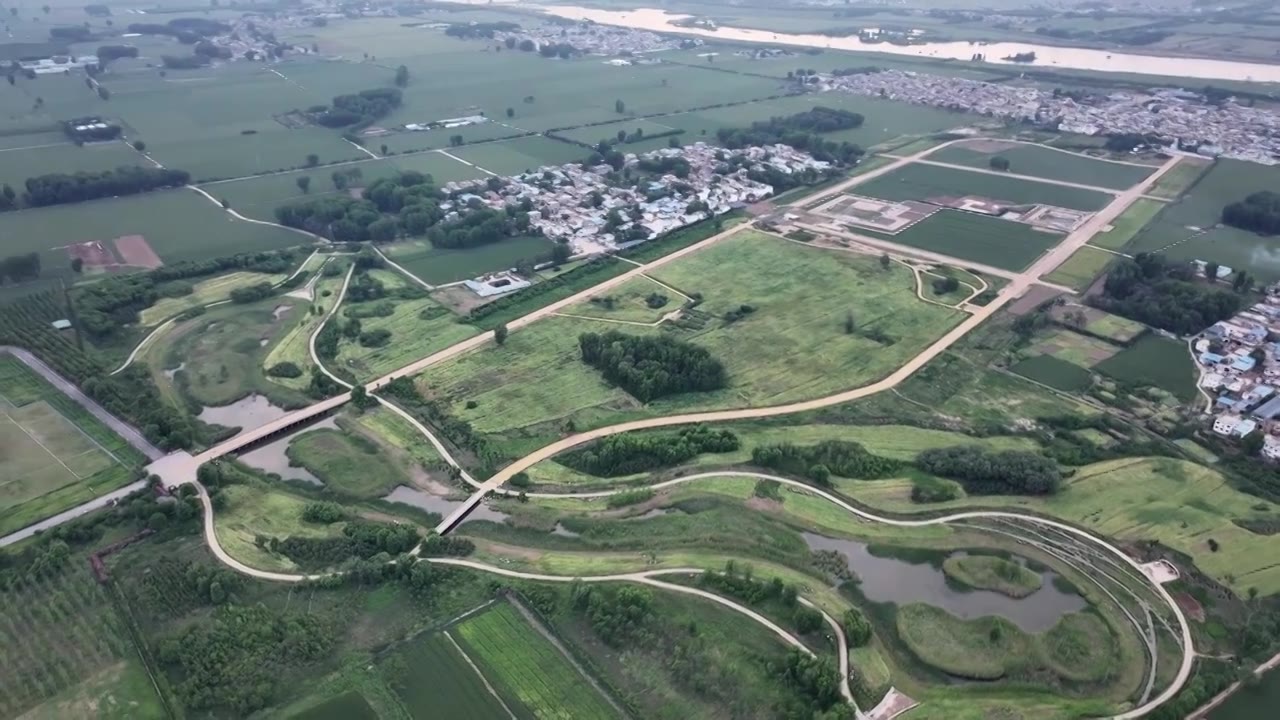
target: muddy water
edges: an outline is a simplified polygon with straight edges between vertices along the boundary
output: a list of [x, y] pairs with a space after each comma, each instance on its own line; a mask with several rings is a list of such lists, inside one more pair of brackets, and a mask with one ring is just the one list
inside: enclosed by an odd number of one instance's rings
[[260, 446], [238, 456], [239, 460], [250, 466], [268, 473], [274, 473], [287, 480], [299, 480], [318, 485], [323, 485], [322, 481], [307, 469], [291, 465], [286, 453], [290, 441], [302, 433], [317, 429], [325, 428], [334, 429], [338, 427], [335, 419], [331, 416], [306, 426], [298, 431], [266, 444]]
[[214, 407], [206, 406], [198, 416], [199, 420], [207, 423], [228, 427], [255, 428], [286, 415], [289, 411], [272, 403], [267, 397], [259, 394], [253, 394], [228, 405]]
[[[459, 506], [463, 504], [464, 500], [454, 500], [438, 495], [432, 494], [417, 488], [402, 485], [397, 487], [382, 500], [403, 503], [431, 512], [438, 513], [443, 517], [447, 517]], [[463, 523], [473, 520], [487, 520], [500, 523], [505, 522], [509, 515], [490, 507], [487, 503], [481, 502], [464, 518]]]
[[866, 545], [854, 541], [833, 539], [812, 533], [803, 533], [803, 537], [811, 550], [837, 551], [846, 557], [849, 567], [860, 580], [860, 591], [872, 602], [903, 604], [919, 602], [935, 606], [965, 620], [993, 615], [1005, 618], [1027, 632], [1042, 632], [1048, 630], [1064, 615], [1085, 609], [1087, 602], [1080, 595], [1059, 590], [1052, 582], [1058, 575], [1048, 570], [1041, 572], [1042, 586], [1037, 592], [1019, 600], [996, 592], [953, 587], [942, 570], [924, 562], [915, 563], [900, 559], [880, 557], [871, 554]]

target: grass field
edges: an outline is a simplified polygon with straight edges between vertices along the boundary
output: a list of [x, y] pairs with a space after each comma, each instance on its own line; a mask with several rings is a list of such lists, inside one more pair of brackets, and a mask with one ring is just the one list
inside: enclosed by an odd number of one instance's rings
[[[645, 276], [633, 278], [603, 294], [564, 309], [566, 314], [632, 323], [654, 323], [665, 315], [681, 308], [687, 299]], [[655, 295], [666, 299], [664, 304], [652, 308], [646, 300]]]
[[226, 500], [226, 508], [215, 513], [215, 529], [219, 542], [229, 555], [252, 567], [265, 570], [285, 571], [296, 570], [296, 564], [285, 556], [268, 551], [254, 543], [257, 536], [319, 538], [336, 537], [341, 534], [343, 523], [320, 525], [301, 521], [301, 513], [308, 501], [298, 496], [256, 484], [235, 484], [225, 488], [222, 493]]
[[1116, 218], [1108, 229], [1090, 239], [1089, 244], [1106, 249], [1119, 251], [1125, 248], [1140, 230], [1144, 227], [1165, 207], [1164, 203], [1145, 198], [1138, 198], [1121, 215]]
[[1029, 204], [1040, 203], [1086, 211], [1096, 211], [1108, 204], [1113, 197], [1109, 194], [1003, 176], [921, 164], [911, 164], [859, 186], [859, 194], [895, 201], [910, 200], [923, 200], [934, 197], [978, 196], [1014, 204]]
[[1067, 328], [1059, 327], [1053, 329], [1038, 342], [1035, 350], [1083, 368], [1090, 368], [1115, 355], [1121, 348], [1103, 340], [1076, 332]]
[[930, 155], [929, 160], [967, 166], [985, 170], [990, 168], [990, 159], [997, 156], [1007, 159], [1011, 163], [1008, 172], [1079, 184], [1119, 190], [1126, 189], [1140, 182], [1153, 172], [1155, 168], [1108, 161], [1040, 146], [1019, 143], [988, 151], [976, 145], [962, 143], [946, 147]]
[[48, 145], [38, 145], [30, 149], [9, 149], [0, 151], [0, 185], [8, 184], [20, 194], [23, 190], [27, 179], [41, 175], [56, 173], [96, 172], [114, 169], [118, 167], [146, 164], [140, 154], [123, 142], [91, 143], [80, 147], [64, 140], [60, 144]]
[[487, 272], [512, 268], [522, 261], [539, 259], [549, 256], [552, 246], [544, 237], [530, 237], [508, 238], [498, 243], [467, 249], [436, 249], [425, 239], [399, 242], [384, 249], [389, 257], [413, 274], [429, 284], [439, 285], [476, 277]]
[[[425, 291], [398, 272], [390, 270], [373, 270], [369, 274], [384, 284], [389, 298], [358, 303], [345, 302], [340, 310], [345, 314], [359, 311], [381, 303], [390, 303], [393, 308], [391, 315], [360, 318], [363, 331], [387, 330], [391, 332], [390, 342], [380, 347], [366, 347], [353, 340], [344, 340], [334, 361], [336, 367], [341, 367], [360, 379], [372, 379], [479, 333], [477, 327], [457, 322], [457, 316], [428, 297]], [[411, 299], [393, 298], [397, 288], [414, 288], [422, 292], [422, 297]]]
[[443, 462], [431, 444], [424, 442], [421, 433], [402, 417], [383, 407], [377, 407], [360, 414], [355, 420], [363, 430], [374, 436], [379, 440], [406, 453], [411, 460], [424, 468], [431, 468]]
[[331, 491], [358, 498], [369, 499], [383, 496], [399, 485], [408, 485], [408, 476], [370, 439], [350, 430], [317, 429], [298, 434], [291, 439], [287, 451], [291, 464], [302, 466], [320, 478]]
[[1181, 342], [1156, 335], [1148, 335], [1141, 338], [1131, 346], [1095, 366], [1096, 371], [1120, 381], [1140, 385], [1153, 385], [1169, 392], [1185, 402], [1196, 396], [1196, 370], [1188, 348]]
[[895, 235], [868, 234], [908, 246], [945, 254], [962, 260], [968, 260], [1010, 270], [1021, 270], [1050, 248], [1063, 240], [1063, 235], [1039, 231], [1028, 225], [985, 215], [948, 209], [943, 209]]
[[525, 706], [538, 720], [553, 720], [561, 718], [610, 718], [620, 716], [607, 699], [594, 689], [567, 657], [559, 650], [510, 604], [502, 603], [459, 624], [456, 632], [468, 653], [480, 666], [483, 673], [495, 686], [501, 696]]
[[367, 700], [357, 691], [349, 691], [328, 699], [297, 714], [290, 716], [290, 720], [379, 720], [379, 715], [369, 704]]
[[1141, 323], [1116, 315], [1108, 313], [1092, 308], [1087, 308], [1080, 306], [1075, 306], [1070, 309], [1082, 311], [1085, 315], [1086, 323], [1083, 329], [1090, 334], [1105, 338], [1119, 344], [1129, 343], [1143, 333], [1147, 329]]
[[1029, 379], [1036, 381], [1065, 392], [1078, 392], [1088, 389], [1092, 384], [1092, 378], [1087, 369], [1050, 355], [1042, 355], [1025, 359], [1011, 366], [1010, 370]]
[[547, 165], [559, 165], [584, 161], [591, 151], [576, 145], [542, 136], [532, 136], [467, 146], [448, 151], [453, 155], [497, 175], [506, 176], [534, 170]]
[[193, 283], [193, 293], [176, 298], [162, 298], [154, 304], [139, 313], [139, 324], [144, 327], [153, 326], [190, 308], [228, 299], [233, 290], [253, 286], [264, 282], [273, 285], [283, 281], [286, 276], [244, 271], [238, 271]]
[[0, 660], [6, 672], [0, 673], [0, 716], [37, 718], [97, 717], [121, 720], [132, 718], [155, 720], [167, 717], [130, 641], [128, 631], [109, 600], [106, 589], [98, 585], [81, 562], [40, 579], [20, 581], [14, 588], [5, 590], [0, 603]]
[[1032, 594], [1040, 589], [1042, 582], [1040, 576], [1017, 562], [994, 556], [969, 555], [967, 556], [950, 556], [943, 563], [942, 568], [947, 577], [971, 588], [995, 591], [1014, 598], [1021, 598]]
[[133, 480], [132, 468], [143, 461], [143, 457], [90, 414], [9, 354], [0, 356], [0, 535], [15, 530], [124, 485]]
[[1258, 191], [1275, 187], [1280, 180], [1280, 168], [1233, 160], [1218, 160], [1178, 201], [1169, 204], [1134, 240], [1125, 250], [1130, 253], [1160, 251], [1170, 259], [1181, 260], [1201, 259], [1234, 268], [1244, 268], [1261, 281], [1268, 282], [1280, 279], [1280, 256], [1275, 249], [1275, 239], [1219, 224], [1223, 207]]
[[1179, 164], [1156, 181], [1149, 194], [1153, 196], [1168, 199], [1176, 199], [1189, 189], [1212, 165], [1212, 161], [1188, 158], [1183, 158]]
[[[653, 277], [686, 293], [701, 292], [705, 301], [697, 308], [707, 324], [701, 329], [672, 331], [708, 350], [726, 365], [732, 386], [723, 391], [657, 400], [645, 411], [665, 415], [679, 409], [768, 405], [823, 395], [882, 377], [957, 321], [959, 314], [915, 299], [912, 279], [905, 269], [882, 270], [874, 260], [804, 247], [755, 233], [742, 233], [662, 268]], [[591, 408], [628, 412], [639, 408], [622, 390], [608, 387], [596, 373], [580, 362], [577, 335], [613, 329], [608, 323], [555, 316], [513, 333], [503, 346], [489, 346], [423, 373], [419, 380], [430, 392], [450, 400], [456, 414], [484, 432], [499, 432], [564, 417]], [[842, 330], [849, 312], [862, 334], [877, 329], [893, 340], [884, 344]], [[757, 310], [735, 323], [723, 323], [720, 316], [749, 302]], [[654, 329], [628, 326], [627, 331], [658, 332]], [[831, 302], [834, 292], [846, 302]]]
[[1101, 250], [1084, 245], [1077, 250], [1064, 262], [1043, 278], [1047, 281], [1070, 287], [1078, 291], [1084, 290], [1100, 275], [1116, 256]]
[[[1122, 541], [1155, 540], [1191, 557], [1201, 571], [1232, 588], [1240, 596], [1253, 586], [1263, 595], [1280, 594], [1280, 568], [1270, 561], [1280, 550], [1280, 535], [1258, 535], [1238, 526], [1232, 520], [1274, 518], [1280, 507], [1233, 489], [1218, 472], [1192, 463], [1163, 458], [1131, 458], [1099, 463], [1081, 468], [1066, 482], [1061, 492], [1049, 498], [977, 497], [927, 506], [933, 511], [965, 507], [1019, 507], [1049, 514]], [[916, 513], [922, 508], [909, 500], [911, 486], [908, 481], [842, 481], [840, 489], [874, 508]], [[1220, 547], [1216, 553], [1209, 548], [1208, 539], [1214, 539]]]
[[266, 370], [281, 362], [291, 362], [305, 371], [301, 377], [295, 378], [273, 377], [271, 382], [296, 390], [304, 390], [310, 381], [309, 369], [312, 365], [309, 349], [309, 339], [324, 319], [326, 311], [332, 306], [340, 289], [348, 264], [344, 258], [330, 258], [326, 264], [326, 269], [331, 268], [338, 270], [337, 274], [326, 275], [323, 270], [313, 289], [314, 301], [308, 306], [299, 304], [294, 314], [301, 312], [304, 307], [309, 307], [308, 311], [300, 317], [295, 317], [292, 326], [269, 345], [269, 351], [261, 364], [261, 369]]
[[445, 633], [428, 633], [398, 646], [395, 650], [379, 659], [379, 667], [411, 718], [489, 718], [510, 717], [504, 705], [487, 688], [484, 680]]

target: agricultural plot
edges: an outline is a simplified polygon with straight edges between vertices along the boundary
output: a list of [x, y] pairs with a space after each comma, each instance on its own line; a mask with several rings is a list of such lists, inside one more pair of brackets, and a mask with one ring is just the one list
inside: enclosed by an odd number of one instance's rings
[[379, 669], [393, 689], [411, 718], [488, 718], [511, 717], [508, 707], [489, 690], [485, 681], [447, 634], [441, 632], [425, 634], [400, 645], [378, 661]]
[[[680, 409], [764, 406], [824, 395], [883, 377], [958, 321], [957, 312], [917, 300], [912, 276], [903, 268], [882, 269], [875, 260], [811, 248], [750, 232], [739, 234], [664, 267], [653, 278], [686, 294], [701, 293], [704, 302], [677, 329], [664, 330], [627, 326], [627, 333], [669, 332], [705, 348], [726, 365], [731, 387], [718, 391], [656, 400], [642, 411], [665, 415]], [[559, 418], [596, 407], [615, 413], [641, 411], [632, 397], [611, 386], [579, 359], [578, 334], [616, 329], [611, 323], [554, 316], [513, 333], [504, 345], [486, 347], [430, 370], [418, 380], [430, 394], [449, 399], [456, 414], [484, 432], [499, 432]], [[854, 332], [844, 330], [849, 314], [854, 317]], [[755, 310], [738, 316], [744, 304]]]
[[1181, 400], [1188, 401], [1196, 395], [1197, 372], [1189, 349], [1182, 342], [1155, 335], [1147, 335], [1119, 353], [1098, 364], [1095, 370], [1119, 381], [1143, 386], [1152, 385], [1167, 391]]
[[1062, 241], [1063, 235], [1038, 230], [1026, 224], [983, 215], [944, 208], [897, 234], [879, 236], [904, 245], [1010, 270], [1022, 270], [1047, 250]]
[[19, 193], [23, 192], [26, 180], [35, 176], [54, 173], [96, 172], [145, 163], [140, 154], [123, 142], [95, 143], [77, 146], [63, 139], [57, 144], [38, 144], [27, 149], [13, 148], [0, 150], [0, 186], [7, 184]]
[[137, 683], [142, 672], [123, 620], [118, 616], [104, 588], [98, 585], [81, 561], [43, 578], [24, 578], [4, 593], [0, 608], [0, 662], [6, 671], [0, 674], [0, 716], [46, 718], [84, 716], [72, 701], [79, 696], [91, 700], [104, 696], [111, 698], [102, 708], [102, 717], [163, 718], [163, 708], [149, 682]]
[[556, 166], [585, 160], [590, 153], [587, 149], [570, 143], [542, 136], [534, 136], [466, 146], [448, 152], [486, 171], [501, 176], [513, 175], [551, 165]]
[[426, 239], [399, 242], [384, 249], [388, 256], [411, 273], [430, 284], [437, 285], [450, 283], [476, 277], [487, 272], [512, 268], [524, 261], [539, 261], [549, 256], [553, 245], [546, 238], [530, 236], [505, 239], [500, 242], [473, 248], [461, 249], [434, 248]]
[[1213, 165], [1212, 161], [1184, 157], [1174, 168], [1159, 178], [1149, 192], [1152, 196], [1171, 200], [1179, 197], [1196, 183], [1199, 178]]
[[1276, 187], [1280, 180], [1280, 168], [1233, 160], [1219, 160], [1177, 201], [1169, 204], [1126, 248], [1127, 253], [1158, 252], [1173, 260], [1202, 260], [1216, 262], [1223, 266], [1246, 269], [1261, 282], [1271, 282], [1280, 279], [1280, 258], [1275, 249], [1277, 239], [1219, 224], [1223, 207], [1256, 192]]
[[10, 355], [0, 355], [0, 535], [15, 530], [124, 485], [133, 480], [131, 470], [143, 457], [87, 412]]
[[1068, 305], [1056, 307], [1051, 311], [1056, 321], [1065, 322], [1065, 316], [1069, 311], [1075, 317], [1084, 317], [1085, 324], [1079, 329], [1089, 334], [1106, 339], [1118, 345], [1126, 345], [1147, 330], [1145, 326], [1133, 320], [1082, 305]]
[[1087, 369], [1050, 355], [1040, 355], [1023, 360], [1013, 365], [1010, 370], [1022, 376], [1065, 392], [1078, 392], [1088, 389], [1092, 384], [1092, 377]]
[[1107, 266], [1116, 256], [1086, 245], [1077, 250], [1064, 262], [1043, 278], [1047, 281], [1070, 287], [1078, 291], [1083, 291], [1105, 270]]
[[1132, 204], [1102, 232], [1091, 238], [1088, 244], [1101, 248], [1118, 251], [1124, 249], [1137, 234], [1141, 230], [1164, 208], [1165, 204], [1148, 198], [1139, 198]]
[[1154, 167], [1106, 160], [1032, 144], [982, 140], [974, 140], [951, 145], [929, 155], [929, 160], [967, 166], [985, 170], [990, 168], [991, 159], [998, 156], [1010, 162], [1008, 172], [1079, 184], [1122, 190], [1139, 183], [1154, 171]]
[[523, 705], [538, 720], [562, 718], [609, 718], [621, 715], [580, 672], [566, 655], [558, 649], [510, 604], [502, 603], [462, 623], [456, 631], [469, 655], [480, 665], [481, 670], [507, 702]]
[[[339, 347], [336, 364], [362, 379], [371, 379], [450, 346], [479, 332], [476, 327], [458, 322], [454, 314], [428, 297], [425, 290], [395, 271], [375, 270], [369, 274], [382, 282], [389, 297], [359, 303], [345, 302], [340, 310], [345, 317], [358, 317], [364, 333], [385, 331], [390, 333], [389, 340], [377, 347], [369, 347], [356, 340], [344, 340]], [[401, 297], [396, 294], [402, 289], [415, 297]]]
[[1055, 330], [1036, 345], [1035, 351], [1041, 354], [1052, 356], [1066, 362], [1085, 368], [1090, 368], [1106, 360], [1122, 350], [1119, 347], [1098, 339], [1077, 333], [1065, 328]]
[[1112, 200], [1112, 195], [1082, 189], [1029, 181], [1023, 179], [959, 169], [918, 164], [911, 164], [859, 186], [858, 190], [860, 194], [896, 201], [975, 196], [1013, 205], [1044, 204], [1084, 211], [1097, 211]]

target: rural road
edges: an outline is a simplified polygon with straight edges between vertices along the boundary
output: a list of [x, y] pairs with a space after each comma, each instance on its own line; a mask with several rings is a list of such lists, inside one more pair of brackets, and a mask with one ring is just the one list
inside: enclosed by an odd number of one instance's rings
[[146, 488], [148, 484], [146, 480], [140, 480], [95, 498], [56, 515], [50, 517], [0, 538], [0, 548], [20, 542], [46, 530], [51, 529], [88, 513], [110, 505], [116, 501]]

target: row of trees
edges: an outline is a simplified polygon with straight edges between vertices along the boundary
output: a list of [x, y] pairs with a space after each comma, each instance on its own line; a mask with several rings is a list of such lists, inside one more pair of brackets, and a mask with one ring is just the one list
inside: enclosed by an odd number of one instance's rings
[[861, 147], [851, 143], [826, 140], [819, 134], [860, 127], [864, 121], [864, 116], [850, 111], [820, 107], [788, 116], [774, 117], [766, 121], [759, 121], [744, 129], [722, 128], [717, 131], [717, 137], [721, 144], [731, 149], [760, 145], [784, 144], [809, 153], [816, 159], [839, 165], [855, 163], [864, 153]]
[[1273, 235], [1280, 234], [1280, 193], [1269, 191], [1262, 191], [1248, 195], [1244, 200], [1231, 203], [1223, 208], [1221, 216], [1224, 224], [1265, 235]]
[[800, 446], [787, 443], [757, 446], [752, 453], [753, 464], [809, 479], [821, 485], [829, 485], [831, 474], [846, 478], [873, 479], [888, 477], [901, 470], [904, 463], [872, 454], [862, 445], [853, 441], [829, 440], [814, 445]]
[[956, 446], [923, 451], [916, 457], [916, 464], [920, 469], [931, 474], [956, 480], [971, 494], [994, 495], [1053, 495], [1059, 490], [1064, 475], [1054, 461], [1036, 453], [1024, 451], [1011, 451], [991, 452], [979, 446]]
[[11, 256], [0, 259], [0, 285], [7, 281], [17, 283], [35, 279], [39, 276], [41, 269], [41, 261], [38, 253], [33, 252], [28, 254]]
[[178, 170], [132, 166], [97, 172], [78, 172], [74, 174], [55, 173], [30, 178], [25, 182], [26, 190], [23, 198], [24, 204], [35, 207], [76, 202], [106, 197], [136, 194], [158, 189], [184, 186], [191, 180], [188, 172]]
[[1193, 282], [1196, 273], [1191, 264], [1172, 262], [1157, 254], [1140, 253], [1131, 259], [1121, 259], [1106, 277], [1102, 294], [1093, 298], [1092, 303], [1103, 309], [1177, 334], [1190, 334], [1199, 332], [1213, 323], [1233, 316], [1243, 304], [1243, 298], [1237, 293], [1226, 288]]
[[421, 539], [414, 527], [407, 524], [396, 525], [363, 521], [355, 521], [344, 526], [341, 537], [330, 537], [322, 538], [291, 536], [283, 539], [259, 537], [254, 540], [258, 545], [270, 551], [284, 555], [302, 567], [315, 568], [326, 568], [336, 566], [354, 558], [365, 559], [384, 553], [394, 555], [411, 550]]
[[626, 433], [608, 437], [588, 447], [570, 452], [556, 458], [557, 462], [574, 469], [600, 477], [614, 477], [674, 466], [704, 453], [722, 453], [736, 451], [741, 446], [738, 437], [729, 430], [714, 430], [704, 425], [697, 425], [672, 433], [653, 435]]
[[[337, 96], [333, 98], [331, 107], [318, 106], [310, 109], [315, 121], [321, 125], [332, 128], [340, 128], [357, 125], [366, 126], [388, 115], [402, 104], [402, 91], [397, 88], [376, 88], [361, 91], [357, 93]], [[403, 80], [407, 85], [407, 71]]]
[[600, 371], [607, 381], [622, 388], [643, 403], [675, 394], [718, 390], [728, 386], [728, 375], [723, 365], [704, 348], [668, 336], [634, 336], [615, 331], [602, 334], [584, 333], [578, 337], [583, 362]]

